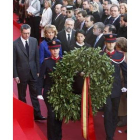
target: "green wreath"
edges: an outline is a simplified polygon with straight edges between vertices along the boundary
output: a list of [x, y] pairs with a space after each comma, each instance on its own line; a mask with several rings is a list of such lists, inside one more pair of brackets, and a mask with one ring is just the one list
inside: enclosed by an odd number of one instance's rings
[[56, 116], [59, 120], [63, 120], [63, 118], [65, 118], [65, 122], [69, 122], [69, 120], [74, 120], [72, 121], [80, 120], [81, 97], [81, 95], [73, 94], [72, 84], [74, 80], [73, 79], [77, 72], [81, 71], [85, 73], [86, 74], [82, 77], [84, 78], [88, 76], [90, 77], [90, 90], [92, 105], [93, 113], [95, 114], [99, 108], [103, 106], [104, 103], [106, 103], [106, 97], [111, 94], [113, 79], [112, 75], [114, 71], [114, 67], [111, 63], [110, 59], [105, 55], [107, 54], [100, 55], [100, 51], [101, 51], [98, 47], [97, 49], [89, 48], [88, 49], [82, 48], [78, 49], [74, 48], [76, 49], [66, 54], [60, 62], [56, 64], [56, 66], [55, 71], [50, 75], [54, 78], [54, 83], [51, 89], [48, 94], [49, 94], [48, 99], [49, 103], [51, 103], [54, 109]]

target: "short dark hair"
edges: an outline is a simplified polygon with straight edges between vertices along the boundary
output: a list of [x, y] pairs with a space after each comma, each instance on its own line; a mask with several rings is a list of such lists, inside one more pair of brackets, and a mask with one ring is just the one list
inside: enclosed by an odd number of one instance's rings
[[123, 17], [123, 19], [126, 23], [127, 21], [127, 14], [123, 14], [119, 17]]
[[109, 32], [112, 32], [114, 35], [116, 32], [116, 27], [115, 26], [111, 24], [107, 24], [106, 26], [105, 24], [105, 27], [109, 27]]
[[20, 29], [21, 33], [23, 30], [24, 29], [30, 29], [31, 31], [31, 27], [27, 24], [23, 24]]
[[95, 18], [91, 15], [87, 15], [86, 17], [90, 17], [90, 21], [91, 21], [95, 22]]
[[103, 0], [106, 1], [108, 2], [108, 4], [112, 4], [111, 0]]
[[78, 14], [82, 14], [83, 17], [86, 17], [87, 16], [87, 12], [84, 10], [82, 10], [78, 12]]
[[118, 5], [114, 4], [110, 7], [110, 11], [112, 7], [117, 7], [119, 12], [120, 10], [120, 9]]
[[86, 34], [84, 30], [81, 29], [77, 30], [76, 29], [75, 36], [75, 41], [78, 34], [79, 33], [84, 34], [82, 35], [86, 36]]
[[65, 7], [66, 9], [66, 6], [62, 5], [61, 9]]

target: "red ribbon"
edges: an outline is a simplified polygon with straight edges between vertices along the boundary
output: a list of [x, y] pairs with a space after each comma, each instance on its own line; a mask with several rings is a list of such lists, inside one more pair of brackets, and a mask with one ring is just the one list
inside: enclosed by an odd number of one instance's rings
[[[96, 140], [95, 134], [94, 123], [92, 111], [92, 107], [90, 94], [89, 89], [90, 85], [90, 81], [89, 77], [86, 77], [84, 82], [82, 94], [81, 107], [81, 122], [82, 136], [87, 140]], [[89, 109], [88, 107], [89, 105]]]

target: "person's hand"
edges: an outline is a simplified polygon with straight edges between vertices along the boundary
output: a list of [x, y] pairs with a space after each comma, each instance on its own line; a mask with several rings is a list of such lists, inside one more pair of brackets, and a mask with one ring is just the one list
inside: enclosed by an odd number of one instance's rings
[[37, 98], [40, 100], [44, 100], [43, 96], [42, 95], [38, 95]]
[[17, 84], [21, 83], [20, 82], [20, 81], [19, 77], [15, 77], [17, 78], [14, 78]]
[[126, 92], [127, 90], [124, 86], [121, 90], [122, 92]]
[[39, 73], [37, 73], [37, 77], [39, 77]]
[[86, 73], [82, 72], [81, 71], [80, 76], [84, 76], [85, 74]]

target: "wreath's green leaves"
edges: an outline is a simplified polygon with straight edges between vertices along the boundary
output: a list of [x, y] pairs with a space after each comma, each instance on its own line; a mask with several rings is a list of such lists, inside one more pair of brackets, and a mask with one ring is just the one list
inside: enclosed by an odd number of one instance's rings
[[99, 54], [101, 50], [99, 48], [95, 49], [91, 48], [85, 49], [86, 48], [77, 49], [76, 47], [76, 49], [68, 53], [66, 51], [66, 55], [64, 55], [63, 60], [58, 63], [57, 63], [55, 71], [51, 74], [54, 80], [54, 84], [48, 94], [49, 94], [48, 99], [54, 108], [55, 114], [56, 112], [56, 117], [62, 120], [65, 118], [65, 122], [68, 122], [69, 120], [73, 120], [75, 121], [80, 119], [81, 97], [81, 95], [76, 95], [72, 93], [73, 91], [72, 87], [73, 79], [77, 72], [82, 71], [85, 73], [84, 78], [88, 76], [90, 77], [90, 89], [92, 104], [93, 113], [95, 114], [100, 107], [105, 103], [106, 103], [106, 97], [111, 94], [113, 79], [112, 75], [114, 71], [114, 69], [113, 65], [111, 65], [110, 59], [105, 55], [107, 54], [101, 55]]

